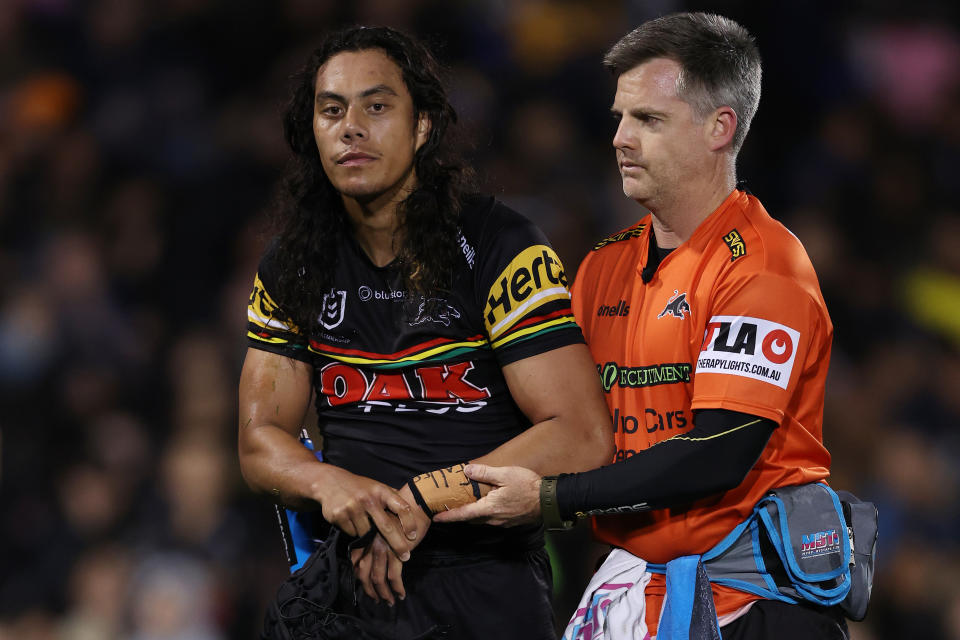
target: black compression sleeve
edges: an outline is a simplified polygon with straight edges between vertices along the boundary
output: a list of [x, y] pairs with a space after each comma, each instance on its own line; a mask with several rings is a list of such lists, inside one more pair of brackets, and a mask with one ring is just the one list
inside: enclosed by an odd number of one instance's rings
[[688, 502], [736, 487], [756, 462], [777, 425], [771, 420], [748, 414], [719, 409], [696, 411], [693, 430], [658, 443], [620, 462], [587, 472], [560, 475], [557, 485], [558, 504], [562, 518], [572, 518], [574, 514], [614, 508], [624, 511], [640, 511], [652, 508], [662, 508]]

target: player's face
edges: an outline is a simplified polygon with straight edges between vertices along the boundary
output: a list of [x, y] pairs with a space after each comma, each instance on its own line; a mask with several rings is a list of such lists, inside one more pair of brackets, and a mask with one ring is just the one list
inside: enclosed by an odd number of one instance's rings
[[315, 85], [314, 134], [323, 168], [334, 186], [343, 196], [367, 203], [385, 195], [392, 198], [399, 190], [412, 188], [415, 184], [413, 164], [414, 154], [429, 136], [429, 120], [414, 113], [412, 98], [404, 82], [400, 68], [378, 48], [356, 52], [341, 52], [331, 57], [318, 69]]
[[617, 131], [613, 140], [625, 195], [652, 209], [675, 198], [674, 194], [701, 171], [706, 153], [703, 122], [697, 118], [691, 106], [677, 96], [676, 84], [681, 68], [675, 61], [663, 58], [654, 58], [620, 75], [612, 111], [619, 120]]

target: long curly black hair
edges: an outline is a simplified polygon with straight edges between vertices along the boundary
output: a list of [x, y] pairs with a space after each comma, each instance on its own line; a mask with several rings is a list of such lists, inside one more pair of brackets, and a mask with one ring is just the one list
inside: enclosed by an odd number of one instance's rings
[[452, 151], [446, 135], [457, 118], [441, 81], [439, 64], [427, 48], [408, 35], [389, 27], [353, 27], [330, 34], [294, 78], [294, 89], [283, 118], [284, 136], [293, 154], [284, 177], [277, 212], [279, 232], [272, 247], [279, 270], [276, 300], [287, 316], [308, 333], [313, 331], [322, 309], [323, 294], [332, 288], [336, 262], [336, 247], [352, 230], [340, 195], [323, 171], [313, 132], [315, 82], [318, 69], [335, 54], [346, 51], [381, 50], [398, 66], [413, 102], [415, 119], [425, 113], [432, 123], [429, 137], [414, 156], [417, 186], [398, 207], [399, 221], [405, 232], [395, 265], [404, 290], [429, 298], [441, 296], [450, 289], [453, 269], [458, 256], [459, 214], [464, 191], [472, 187], [472, 174]]

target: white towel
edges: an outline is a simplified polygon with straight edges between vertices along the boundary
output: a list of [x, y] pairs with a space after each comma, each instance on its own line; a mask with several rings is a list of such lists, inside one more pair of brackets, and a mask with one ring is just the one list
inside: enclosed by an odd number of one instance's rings
[[563, 640], [645, 640], [650, 638], [645, 621], [645, 601], [644, 592], [652, 574], [646, 570], [646, 562], [624, 550], [617, 548], [612, 551], [590, 581], [578, 606], [563, 635]]

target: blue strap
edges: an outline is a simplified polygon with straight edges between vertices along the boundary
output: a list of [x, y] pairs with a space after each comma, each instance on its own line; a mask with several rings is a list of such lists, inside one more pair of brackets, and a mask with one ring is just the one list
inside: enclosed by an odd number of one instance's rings
[[666, 597], [658, 628], [658, 640], [720, 639], [717, 617], [707, 575], [698, 555], [680, 557], [671, 561], [666, 564]]
[[[295, 563], [289, 567], [292, 573], [301, 568], [306, 561], [317, 547], [318, 540], [312, 536], [314, 513], [302, 513], [289, 509], [285, 509], [289, 529], [294, 545], [293, 551], [296, 559]], [[300, 441], [308, 450], [313, 451], [316, 458], [322, 462], [324, 457], [321, 450], [315, 450], [314, 444], [305, 429], [301, 429]]]

